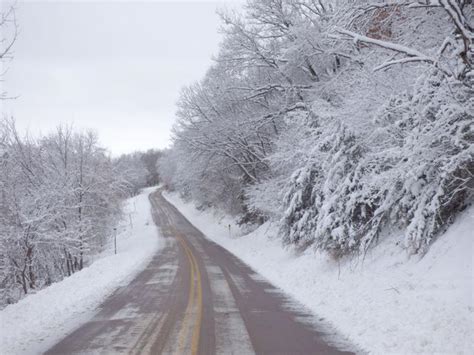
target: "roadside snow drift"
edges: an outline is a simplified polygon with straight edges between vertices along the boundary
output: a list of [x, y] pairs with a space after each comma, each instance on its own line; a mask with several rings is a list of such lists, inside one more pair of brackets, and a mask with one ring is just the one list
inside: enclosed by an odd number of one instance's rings
[[46, 350], [83, 322], [90, 318], [103, 300], [121, 285], [126, 285], [136, 273], [144, 268], [161, 245], [157, 229], [152, 219], [148, 195], [157, 188], [150, 188], [145, 190], [139, 195], [126, 201], [124, 222], [119, 227], [119, 233], [117, 237], [117, 255], [114, 255], [113, 241], [109, 249], [98, 259], [89, 266], [67, 278], [21, 300], [15, 304], [8, 306], [0, 312], [0, 354], [37, 354]]
[[462, 214], [446, 233], [437, 240], [424, 258], [409, 258], [399, 245], [403, 235], [398, 232], [385, 237], [364, 259], [335, 261], [324, 255], [308, 251], [299, 256], [283, 248], [276, 238], [276, 228], [268, 223], [245, 236], [232, 219], [214, 211], [199, 211], [191, 204], [185, 203], [175, 194], [167, 193], [166, 198], [178, 208], [188, 219], [208, 237], [239, 257], [273, 283], [328, 321], [355, 344], [371, 353], [380, 354], [394, 353], [401, 354], [423, 353], [428, 354], [473, 354], [474, 315], [473, 298], [473, 252], [474, 208], [470, 208]]

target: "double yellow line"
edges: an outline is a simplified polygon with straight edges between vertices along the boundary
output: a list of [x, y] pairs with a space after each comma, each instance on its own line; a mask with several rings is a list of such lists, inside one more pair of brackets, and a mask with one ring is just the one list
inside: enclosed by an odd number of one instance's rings
[[192, 336], [191, 345], [191, 354], [195, 355], [198, 353], [200, 337], [200, 333], [202, 318], [202, 286], [200, 269], [192, 250], [182, 236], [175, 232], [176, 237], [186, 254], [190, 268], [190, 284], [188, 302], [180, 331], [178, 337], [178, 353], [183, 355], [187, 340], [188, 334], [190, 327], [190, 322], [194, 314], [196, 314]]

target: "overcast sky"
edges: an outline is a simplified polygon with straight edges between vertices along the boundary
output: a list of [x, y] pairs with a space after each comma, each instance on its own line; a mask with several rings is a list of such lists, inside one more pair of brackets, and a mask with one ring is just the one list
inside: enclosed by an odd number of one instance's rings
[[162, 148], [169, 144], [170, 129], [174, 121], [175, 105], [181, 87], [201, 78], [211, 63], [211, 56], [217, 53], [218, 44], [221, 38], [218, 30], [220, 23], [215, 9], [225, 7], [238, 7], [239, 1], [148, 1], [144, 2], [136, 1], [18, 1], [16, 14], [20, 33], [14, 48], [14, 60], [8, 64], [8, 70], [3, 85], [10, 96], [19, 96], [16, 100], [4, 101], [2, 111], [15, 118], [20, 129], [27, 129], [34, 134], [39, 132], [46, 133], [61, 123], [73, 123], [76, 128], [92, 128], [98, 132], [102, 143], [115, 155], [155, 147]]

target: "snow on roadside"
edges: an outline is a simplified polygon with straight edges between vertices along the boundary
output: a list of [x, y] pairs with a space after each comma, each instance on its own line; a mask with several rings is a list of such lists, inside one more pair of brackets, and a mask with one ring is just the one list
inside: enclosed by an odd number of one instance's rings
[[191, 204], [183, 202], [176, 194], [165, 193], [165, 197], [172, 203], [198, 228], [208, 237], [236, 255], [265, 277], [320, 316], [325, 318], [355, 344], [371, 353], [380, 354], [394, 353], [401, 354], [423, 353], [428, 354], [474, 354], [473, 249], [474, 207], [467, 209], [448, 230], [435, 242], [426, 256], [420, 260], [414, 257], [410, 259], [395, 242], [403, 237], [395, 233], [384, 239], [362, 260], [347, 260], [337, 263], [326, 256], [309, 251], [297, 256], [290, 250], [282, 248], [280, 241], [272, 237], [276, 235], [275, 227], [268, 223], [249, 234], [241, 236], [242, 232], [231, 218], [214, 211], [199, 211]]
[[[134, 276], [148, 264], [154, 254], [161, 246], [161, 241], [158, 235], [158, 231], [152, 219], [148, 195], [157, 188], [144, 189], [138, 196], [128, 199], [125, 204], [126, 218], [118, 228], [120, 232], [117, 237], [117, 255], [114, 255], [113, 242], [108, 250], [89, 266], [69, 277], [21, 300], [17, 303], [6, 307], [0, 313], [0, 354], [33, 354], [42, 353], [86, 320], [91, 318], [102, 301], [117, 288], [128, 283]], [[132, 218], [133, 229], [130, 223], [128, 213]]]

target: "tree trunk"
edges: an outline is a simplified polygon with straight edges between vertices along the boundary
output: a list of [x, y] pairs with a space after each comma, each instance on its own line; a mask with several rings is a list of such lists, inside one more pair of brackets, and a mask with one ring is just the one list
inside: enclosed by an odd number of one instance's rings
[[29, 279], [29, 286], [31, 289], [35, 289], [35, 278], [33, 266], [33, 247], [28, 247], [27, 254], [27, 260]]

